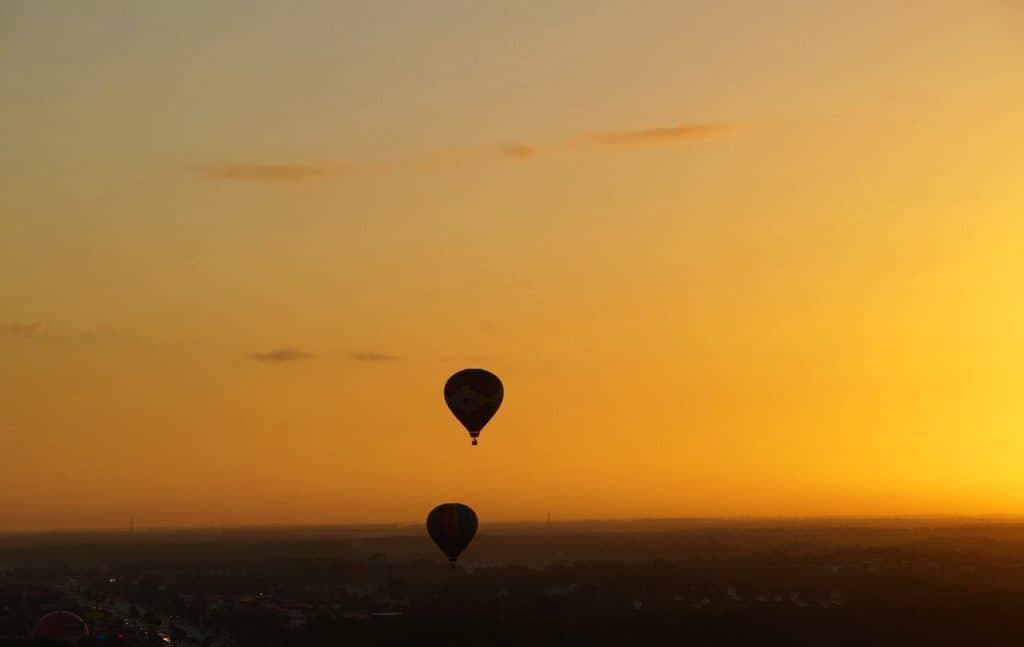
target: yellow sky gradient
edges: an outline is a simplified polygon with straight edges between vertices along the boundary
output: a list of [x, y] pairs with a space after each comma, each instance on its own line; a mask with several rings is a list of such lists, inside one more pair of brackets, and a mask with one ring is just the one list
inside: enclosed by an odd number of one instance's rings
[[[562, 2], [547, 8], [489, 8], [454, 1], [385, 6], [372, 3], [178, 3], [161, 6], [12, 3], [0, 11], [0, 94], [5, 97], [0, 160], [0, 530], [118, 527], [134, 513], [140, 526], [419, 521], [435, 504], [456, 499], [474, 507], [482, 520], [715, 516], [1019, 514], [1024, 508], [1024, 20], [1015, 2], [786, 2], [770, 10], [739, 2]], [[506, 401], [475, 447], [445, 407], [440, 391], [448, 374], [467, 366], [487, 367], [505, 380]]]

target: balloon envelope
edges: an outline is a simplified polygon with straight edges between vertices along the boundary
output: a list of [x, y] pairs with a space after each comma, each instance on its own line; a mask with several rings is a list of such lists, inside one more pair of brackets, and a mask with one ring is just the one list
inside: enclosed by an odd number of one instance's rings
[[477, 437], [482, 429], [496, 413], [503, 400], [503, 386], [499, 378], [488, 371], [481, 369], [464, 369], [451, 376], [447, 381], [444, 388], [444, 397], [449, 408], [458, 420], [465, 426], [473, 440], [473, 445], [477, 444]]
[[429, 514], [427, 518], [427, 530], [433, 540], [448, 558], [454, 569], [454, 563], [459, 556], [471, 542], [475, 535], [478, 527], [477, 517], [472, 509], [462, 503], [446, 503], [437, 506]]
[[89, 637], [90, 633], [87, 625], [83, 619], [76, 614], [65, 611], [54, 611], [41, 617], [37, 623], [33, 632], [34, 637], [45, 638], [74, 643], [83, 638]]

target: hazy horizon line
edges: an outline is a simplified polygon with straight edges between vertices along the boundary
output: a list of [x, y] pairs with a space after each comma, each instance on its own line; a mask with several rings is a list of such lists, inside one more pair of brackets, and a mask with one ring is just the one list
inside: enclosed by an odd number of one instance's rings
[[[788, 515], [766, 516], [744, 515], [712, 516], [600, 518], [595, 517], [565, 518], [553, 518], [549, 521], [546, 517], [497, 520], [480, 523], [481, 527], [492, 526], [562, 526], [588, 524], [610, 524], [697, 523], [709, 524], [748, 523], [769, 523], [794, 524], [844, 522], [848, 524], [896, 522], [941, 522], [948, 524], [971, 522], [997, 522], [1007, 524], [1024, 523], [1024, 513], [958, 514], [942, 514], [846, 515], [842, 514], [822, 515]], [[424, 520], [410, 521], [377, 521], [334, 523], [264, 523], [229, 525], [175, 525], [137, 526], [133, 528], [108, 526], [102, 527], [34, 530], [30, 529], [0, 530], [0, 537], [32, 535], [92, 534], [119, 534], [177, 532], [342, 529], [401, 529], [424, 526]]]

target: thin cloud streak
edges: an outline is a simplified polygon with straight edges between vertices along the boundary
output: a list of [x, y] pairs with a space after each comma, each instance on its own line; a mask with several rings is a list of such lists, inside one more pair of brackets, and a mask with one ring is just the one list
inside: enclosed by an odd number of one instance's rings
[[707, 123], [703, 124], [684, 124], [676, 126], [627, 131], [595, 133], [583, 135], [573, 140], [574, 144], [609, 148], [621, 148], [672, 143], [690, 140], [701, 139], [727, 134], [736, 130], [737, 125], [728, 123]]
[[266, 352], [258, 352], [250, 354], [249, 357], [254, 360], [270, 363], [286, 363], [302, 361], [311, 358], [312, 354], [291, 348], [282, 348]]
[[299, 164], [230, 164], [202, 168], [200, 174], [209, 179], [238, 182], [273, 184], [301, 184], [341, 175], [347, 176], [378, 175], [410, 167], [422, 170], [434, 170], [461, 165], [470, 161], [488, 157], [497, 157], [517, 161], [528, 161], [537, 158], [540, 154], [563, 149], [587, 148], [595, 150], [628, 148], [652, 145], [679, 143], [729, 134], [737, 129], [737, 124], [719, 122], [680, 125], [627, 131], [600, 132], [583, 134], [559, 144], [541, 145], [519, 142], [489, 147], [455, 147], [424, 152], [396, 160], [346, 164], [338, 167], [325, 165]]
[[249, 358], [258, 361], [268, 363], [291, 363], [304, 361], [315, 357], [341, 359], [358, 362], [387, 362], [401, 360], [400, 356], [374, 351], [354, 351], [346, 352], [340, 355], [320, 355], [290, 347], [285, 347], [263, 352], [250, 353]]
[[15, 337], [27, 339], [44, 335], [50, 332], [51, 326], [50, 322], [41, 321], [23, 322], [13, 321], [0, 324], [0, 334]]
[[[676, 143], [725, 135], [733, 132], [738, 128], [737, 124], [721, 122], [691, 124], [626, 131], [589, 133], [578, 136], [561, 145], [562, 148], [578, 148], [582, 146], [597, 149], [612, 149]], [[498, 150], [498, 154], [504, 157], [523, 161], [535, 158], [544, 150], [550, 150], [556, 146], [541, 147], [529, 144], [519, 143], [502, 146]]]
[[300, 183], [320, 179], [328, 175], [330, 171], [327, 167], [310, 165], [266, 164], [238, 164], [232, 165], [217, 166], [204, 169], [205, 176], [212, 179], [242, 182], [263, 183]]
[[368, 351], [356, 351], [347, 353], [346, 357], [354, 361], [367, 362], [377, 362], [396, 361], [402, 358], [397, 356], [378, 352]]
[[532, 158], [539, 154], [539, 150], [536, 146], [525, 144], [510, 144], [501, 147], [498, 152], [503, 157], [519, 160], [527, 160]]
[[36, 320], [34, 321], [10, 321], [0, 323], [0, 337], [6, 337], [24, 340], [30, 340], [50, 344], [54, 343], [61, 344], [71, 343], [76, 344], [145, 344], [145, 340], [134, 334], [127, 334], [107, 325], [84, 329], [69, 328], [50, 321]]

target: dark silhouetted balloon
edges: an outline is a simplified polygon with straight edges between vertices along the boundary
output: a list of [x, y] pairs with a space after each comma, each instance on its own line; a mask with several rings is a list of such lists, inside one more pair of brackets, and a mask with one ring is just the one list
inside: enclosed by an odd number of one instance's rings
[[445, 384], [444, 393], [445, 400], [449, 408], [458, 420], [466, 427], [472, 439], [472, 444], [476, 446], [479, 433], [497, 411], [503, 401], [503, 385], [498, 377], [484, 369], [464, 369], [451, 376]]
[[476, 533], [478, 526], [477, 516], [472, 509], [462, 503], [445, 503], [434, 508], [427, 517], [427, 530], [433, 540], [449, 559], [453, 568], [458, 557], [472, 541]]
[[38, 621], [33, 632], [33, 636], [39, 638], [46, 638], [61, 642], [76, 644], [83, 638], [88, 638], [90, 634], [88, 626], [82, 618], [75, 614], [65, 611], [54, 611], [43, 616]]

